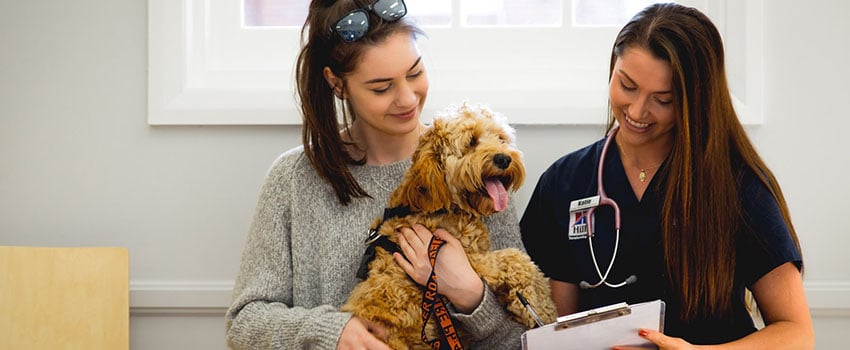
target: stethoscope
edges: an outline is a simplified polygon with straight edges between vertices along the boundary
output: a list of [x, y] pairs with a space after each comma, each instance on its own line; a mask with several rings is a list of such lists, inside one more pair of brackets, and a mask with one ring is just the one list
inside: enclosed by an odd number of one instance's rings
[[[607, 281], [609, 275], [617, 255], [619, 243], [621, 222], [620, 221], [620, 210], [617, 204], [614, 200], [607, 196], [603, 187], [603, 171], [606, 155], [611, 142], [614, 139], [619, 127], [615, 126], [609, 133], [602, 150], [599, 161], [597, 179], [597, 196], [592, 197], [572, 202], [570, 211], [587, 209], [586, 215], [588, 228], [587, 240], [594, 267], [600, 280], [596, 283], [592, 284], [586, 281], [580, 281], [579, 286], [583, 289], [590, 289], [605, 285], [612, 288], [619, 288], [637, 282], [637, 276], [631, 275], [622, 282], [614, 284]], [[593, 247], [592, 238], [595, 232], [594, 223], [595, 219], [593, 215], [596, 209], [601, 206], [609, 206], [613, 208], [614, 212], [615, 242], [612, 256], [608, 266], [604, 274], [602, 272], [597, 261]]]

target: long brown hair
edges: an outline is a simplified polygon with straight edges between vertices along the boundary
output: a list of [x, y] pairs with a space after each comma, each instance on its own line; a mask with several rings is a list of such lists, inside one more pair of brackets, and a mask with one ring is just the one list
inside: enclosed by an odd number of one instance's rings
[[[344, 140], [340, 132], [347, 129], [356, 118], [346, 100], [341, 108], [337, 102], [334, 91], [324, 78], [323, 71], [326, 66], [339, 78], [354, 71], [366, 49], [382, 43], [394, 33], [403, 32], [413, 36], [425, 34], [414, 23], [406, 18], [393, 22], [386, 22], [369, 10], [369, 30], [364, 37], [354, 42], [346, 43], [330, 29], [333, 23], [352, 10], [365, 7], [374, 0], [314, 0], [310, 3], [307, 18], [301, 32], [302, 44], [296, 64], [296, 83], [303, 121], [302, 140], [304, 151], [317, 173], [332, 186], [341, 204], [346, 205], [354, 198], [370, 196], [356, 181], [349, 170], [348, 165], [363, 165], [366, 158], [356, 159], [345, 149], [354, 144]], [[345, 85], [336, 88], [344, 90]]]
[[[744, 171], [751, 171], [767, 186], [778, 205], [785, 222], [798, 249], [799, 241], [791, 222], [787, 204], [776, 179], [757, 153], [740, 122], [734, 109], [726, 78], [724, 51], [721, 36], [711, 20], [695, 9], [675, 4], [656, 4], [648, 7], [631, 19], [618, 34], [612, 50], [610, 77], [616, 61], [628, 48], [639, 47], [648, 50], [656, 58], [669, 62], [672, 69], [672, 89], [677, 116], [673, 146], [669, 156], [662, 211], [662, 237], [668, 283], [676, 289], [682, 305], [681, 318], [688, 320], [700, 315], [715, 316], [727, 315], [731, 312], [735, 267], [735, 242], [743, 220], [742, 207], [738, 192], [740, 176]], [[609, 115], [609, 130], [615, 120]]]

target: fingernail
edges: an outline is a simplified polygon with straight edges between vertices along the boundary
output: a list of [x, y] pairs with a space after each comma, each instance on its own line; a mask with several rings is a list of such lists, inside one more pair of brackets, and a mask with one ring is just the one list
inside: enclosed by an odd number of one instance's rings
[[642, 337], [646, 337], [648, 334], [649, 333], [645, 330], [641, 329], [640, 331], [639, 329], [638, 335]]

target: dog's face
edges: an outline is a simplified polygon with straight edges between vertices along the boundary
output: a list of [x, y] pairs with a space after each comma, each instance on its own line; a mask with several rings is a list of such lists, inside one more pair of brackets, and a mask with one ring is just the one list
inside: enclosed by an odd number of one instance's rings
[[413, 163], [402, 186], [407, 185], [407, 190], [400, 191], [405, 198], [399, 198], [416, 211], [431, 211], [454, 208], [481, 216], [504, 210], [508, 204], [508, 191], [516, 191], [521, 185], [526, 175], [520, 152], [515, 148], [514, 131], [503, 118], [484, 107], [464, 105], [443, 116], [435, 118], [433, 126], [422, 135], [419, 145], [413, 157]]

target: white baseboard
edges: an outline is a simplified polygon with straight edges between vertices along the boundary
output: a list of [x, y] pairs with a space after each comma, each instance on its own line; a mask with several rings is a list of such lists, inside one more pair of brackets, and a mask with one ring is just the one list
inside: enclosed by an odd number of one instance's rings
[[210, 315], [223, 316], [231, 301], [233, 281], [187, 281], [183, 282], [167, 281], [131, 281], [130, 286], [130, 315], [171, 316], [183, 315], [188, 316], [205, 316]]
[[[233, 281], [186, 281], [182, 282], [168, 281], [135, 281], [130, 283], [130, 309], [132, 315], [223, 315], [231, 301]], [[808, 302], [813, 316], [827, 316], [850, 317], [850, 282], [840, 281], [813, 281], [804, 283]]]
[[813, 281], [811, 282], [804, 282], [804, 286], [806, 293], [808, 303], [813, 316], [850, 316], [850, 282], [844, 281]]

